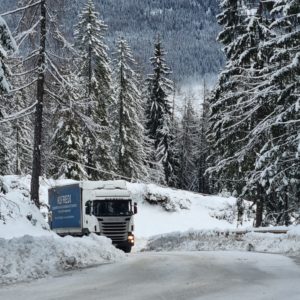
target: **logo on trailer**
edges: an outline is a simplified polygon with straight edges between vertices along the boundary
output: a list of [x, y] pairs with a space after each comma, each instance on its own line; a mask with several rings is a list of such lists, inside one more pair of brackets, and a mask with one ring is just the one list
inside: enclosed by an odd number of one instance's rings
[[60, 195], [62, 196], [58, 196], [57, 199], [57, 204], [59, 205], [70, 204], [72, 201], [72, 199], [71, 195]]

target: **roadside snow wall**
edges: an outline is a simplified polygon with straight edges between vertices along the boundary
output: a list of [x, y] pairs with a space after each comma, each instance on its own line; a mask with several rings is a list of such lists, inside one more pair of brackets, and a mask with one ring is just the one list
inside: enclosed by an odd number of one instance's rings
[[300, 256], [300, 226], [297, 226], [286, 234], [258, 233], [251, 232], [246, 234], [240, 235], [229, 231], [222, 234], [216, 231], [205, 230], [201, 231], [190, 231], [182, 233], [178, 232], [156, 236], [150, 238], [144, 250], [145, 251], [215, 251], [219, 250], [242, 251], [249, 251], [286, 254], [292, 256]]
[[[0, 285], [32, 280], [48, 276], [52, 276], [60, 273], [65, 270], [85, 267], [105, 263], [118, 261], [124, 258], [125, 254], [114, 247], [109, 239], [93, 235], [88, 237], [78, 238], [69, 237], [61, 238], [51, 231], [48, 224], [45, 219], [47, 210], [46, 205], [43, 207], [44, 213], [39, 210], [30, 199], [29, 186], [30, 188], [30, 176], [4, 176], [0, 178], [1, 187], [0, 190]], [[42, 202], [46, 202], [49, 185], [42, 181], [41, 190], [41, 198]]]
[[52, 236], [37, 237], [29, 236], [25, 236], [20, 238], [6, 239], [0, 239], [0, 284], [8, 284], [42, 278], [48, 276], [54, 276], [66, 270], [81, 268], [111, 262], [115, 262], [125, 258], [125, 254], [114, 247], [109, 239], [95, 235], [87, 237], [79, 238], [67, 237], [63, 238]]

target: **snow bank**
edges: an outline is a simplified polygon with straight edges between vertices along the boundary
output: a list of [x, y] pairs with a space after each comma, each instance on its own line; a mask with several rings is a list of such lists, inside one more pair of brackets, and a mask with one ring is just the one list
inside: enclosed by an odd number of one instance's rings
[[[31, 201], [29, 189], [30, 185], [30, 177], [8, 176], [0, 177], [3, 193], [0, 193], [0, 238], [4, 238], [9, 239], [13, 237], [21, 237], [25, 235], [37, 236], [54, 235], [50, 230], [49, 226], [45, 219], [45, 217]], [[43, 209], [45, 213], [47, 209], [44, 207]]]
[[51, 231], [46, 220], [48, 193], [48, 187], [55, 182], [42, 180], [41, 187], [42, 214], [31, 201], [29, 192], [30, 182], [30, 177], [8, 176], [0, 177], [0, 284], [5, 284], [35, 279], [57, 274], [68, 269], [85, 267], [103, 263], [118, 261], [126, 256], [122, 251], [116, 249], [107, 238], [94, 235], [88, 237], [78, 238], [69, 237], [61, 238]]
[[[236, 199], [233, 197], [209, 196], [191, 192], [162, 187], [151, 184], [150, 185], [133, 183], [128, 183], [127, 186], [133, 196], [133, 200], [138, 203], [138, 213], [135, 217], [136, 237], [149, 237], [155, 235], [176, 231], [180, 231], [210, 229], [214, 229], [218, 228], [224, 230], [236, 229], [238, 225], [237, 218], [237, 212]], [[245, 202], [246, 208], [246, 212], [244, 216], [243, 225], [239, 228], [246, 228], [252, 225], [253, 221], [253, 217], [249, 208], [250, 204]], [[160, 199], [168, 199], [164, 205], [161, 205]], [[147, 199], [152, 199], [152, 205]]]
[[293, 225], [295, 226], [290, 226], [289, 229], [288, 234], [291, 236], [300, 236], [300, 225]]
[[117, 261], [124, 258], [126, 254], [112, 246], [111, 241], [107, 238], [94, 235], [88, 237], [78, 238], [68, 237], [62, 238], [53, 236], [35, 237], [27, 235], [21, 238], [14, 238], [9, 240], [5, 239], [0, 239], [0, 284], [8, 284], [23, 281], [27, 281], [44, 277], [51, 275], [56, 275], [65, 270], [90, 266], [98, 264]]
[[285, 254], [295, 256], [300, 256], [300, 226], [298, 226], [293, 230], [289, 231], [288, 234], [256, 233], [252, 232], [245, 234], [238, 234], [229, 231], [222, 234], [216, 231], [208, 230], [197, 231], [177, 232], [156, 236], [150, 238], [144, 250], [149, 251], [204, 251], [229, 250], [250, 251]]

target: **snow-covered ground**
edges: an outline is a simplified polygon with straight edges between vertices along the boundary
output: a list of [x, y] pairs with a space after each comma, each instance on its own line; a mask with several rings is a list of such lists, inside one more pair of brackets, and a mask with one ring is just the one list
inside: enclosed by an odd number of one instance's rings
[[144, 249], [148, 251], [213, 251], [223, 250], [230, 251], [252, 251], [259, 252], [283, 254], [300, 257], [300, 240], [299, 225], [297, 230], [293, 229], [286, 234], [259, 233], [253, 232], [240, 235], [229, 231], [222, 234], [218, 232], [209, 230], [180, 232], [176, 232], [157, 236], [150, 238]]
[[[78, 238], [68, 237], [62, 238], [51, 232], [43, 214], [31, 202], [29, 197], [30, 177], [6, 176], [0, 179], [2, 183], [2, 188], [6, 193], [0, 194], [0, 285], [5, 284], [35, 279], [51, 275], [55, 275], [67, 269], [71, 269], [84, 267], [121, 260], [125, 258], [125, 254], [114, 247], [109, 239], [93, 235], [88, 237]], [[51, 182], [46, 181], [42, 181], [41, 196], [44, 205], [47, 203], [48, 187]], [[47, 212], [46, 205], [41, 210]]]
[[124, 258], [125, 254], [121, 251], [114, 248], [108, 238], [92, 235], [88, 237], [78, 238], [69, 237], [61, 238], [53, 236], [41, 236], [39, 237], [26, 235], [20, 238], [4, 239], [0, 239], [0, 284], [7, 284], [22, 281], [27, 281], [44, 277], [56, 275], [63, 271], [71, 269], [80, 268], [100, 264], [118, 261]]
[[[128, 187], [138, 205], [138, 213], [135, 217], [135, 233], [138, 241], [133, 251], [148, 250], [160, 251], [165, 250], [246, 250], [300, 255], [300, 226], [291, 227], [288, 235], [277, 235], [257, 233], [249, 233], [238, 237], [234, 234], [220, 235], [216, 232], [230, 232], [237, 228], [237, 221], [236, 200], [232, 197], [209, 196], [147, 184], [128, 183]], [[41, 179], [40, 197], [42, 202], [42, 214], [29, 199], [30, 177], [6, 176], [0, 178], [0, 188], [6, 193], [0, 193], [0, 284], [28, 280], [56, 274], [66, 269], [82, 267], [108, 262], [118, 261], [126, 257], [123, 253], [112, 246], [111, 241], [103, 237], [92, 236], [83, 238], [60, 238], [50, 230], [46, 221], [48, 198], [48, 188], [57, 185], [74, 182], [69, 180], [62, 180], [58, 181]], [[252, 227], [253, 217], [250, 207], [246, 202], [246, 213], [241, 228], [248, 229]]]
[[[160, 187], [152, 184], [148, 185], [144, 184], [128, 184], [127, 186], [131, 191], [134, 200], [138, 203], [139, 211], [135, 218], [136, 228], [136, 234], [138, 238], [145, 238], [155, 235], [177, 231], [208, 229], [233, 229], [237, 228], [237, 222], [236, 199], [232, 197], [209, 196], [175, 189]], [[252, 225], [253, 219], [245, 213], [242, 229]], [[156, 199], [167, 198], [165, 205], [155, 205]], [[151, 198], [154, 204], [150, 204], [145, 198]]]

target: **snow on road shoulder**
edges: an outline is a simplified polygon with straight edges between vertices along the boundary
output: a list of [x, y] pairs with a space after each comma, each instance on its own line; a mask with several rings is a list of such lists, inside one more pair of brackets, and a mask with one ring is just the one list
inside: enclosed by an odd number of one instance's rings
[[255, 232], [250, 232], [246, 234], [237, 234], [234, 232], [228, 231], [221, 235], [219, 231], [209, 230], [192, 231], [182, 232], [177, 232], [154, 236], [149, 239], [148, 243], [144, 249], [146, 251], [216, 251], [220, 250], [227, 251], [249, 251], [284, 254], [294, 256], [300, 256], [300, 234], [299, 230], [300, 224], [286, 234], [259, 233]]
[[56, 275], [66, 270], [77, 268], [81, 268], [109, 262], [114, 262], [122, 259], [126, 256], [123, 252], [115, 248], [107, 238], [94, 235], [88, 237], [78, 238], [68, 237], [62, 238], [53, 236], [35, 237], [26, 235], [20, 238], [6, 239], [0, 239], [0, 284], [8, 284], [42, 278], [48, 276]]
[[[114, 262], [125, 258], [124, 253], [114, 247], [109, 239], [93, 235], [88, 237], [78, 238], [69, 237], [61, 238], [51, 231], [43, 215], [31, 201], [29, 195], [30, 177], [8, 176], [0, 177], [2, 193], [0, 189], [0, 284], [6, 284], [36, 279], [51, 275], [57, 274], [67, 269], [80, 268], [108, 262]], [[41, 198], [45, 204], [47, 204], [48, 184], [42, 183], [41, 188]]]

